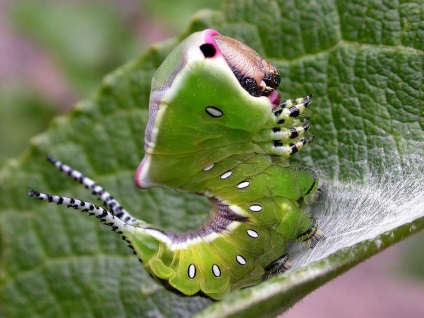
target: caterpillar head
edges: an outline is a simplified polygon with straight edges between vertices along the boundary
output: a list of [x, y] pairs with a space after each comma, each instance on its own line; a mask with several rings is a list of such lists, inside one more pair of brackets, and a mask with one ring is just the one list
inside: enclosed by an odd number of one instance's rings
[[[137, 171], [135, 178], [137, 186], [144, 188], [156, 185], [178, 186], [174, 184], [166, 184], [170, 171], [182, 171], [175, 174], [175, 179], [200, 169], [211, 155], [219, 148], [228, 150], [224, 157], [232, 154], [231, 144], [235, 143], [247, 146], [237, 152], [252, 152], [254, 135], [261, 131], [272, 118], [272, 110], [280, 104], [280, 95], [276, 90], [281, 80], [276, 68], [260, 56], [252, 49], [239, 41], [221, 35], [216, 31], [209, 29], [191, 35], [173, 50], [153, 76], [149, 107], [149, 119], [145, 136], [145, 150], [146, 154]], [[167, 175], [160, 175], [162, 171], [168, 171]]]
[[279, 94], [275, 90], [280, 83], [280, 77], [276, 68], [268, 61], [259, 56], [258, 53], [246, 45], [234, 39], [220, 35], [216, 35], [212, 37], [215, 43], [206, 43], [202, 47], [215, 53], [222, 54], [241, 86], [251, 95], [256, 97], [263, 96], [268, 96], [273, 105], [277, 106], [280, 101]]

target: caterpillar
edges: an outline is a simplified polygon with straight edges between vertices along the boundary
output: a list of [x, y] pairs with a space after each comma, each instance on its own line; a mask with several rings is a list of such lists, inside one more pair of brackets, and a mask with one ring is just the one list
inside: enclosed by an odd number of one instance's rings
[[148, 122], [145, 135], [145, 154], [135, 174], [135, 183], [140, 189], [159, 186], [206, 195], [212, 205], [212, 210], [203, 225], [196, 231], [179, 235], [155, 227], [133, 217], [106, 190], [84, 175], [52, 157], [47, 157], [50, 163], [92, 191], [104, 204], [105, 208], [74, 198], [48, 194], [30, 190], [29, 195], [37, 199], [65, 205], [95, 216], [103, 223], [109, 226], [128, 243], [150, 276], [169, 290], [188, 296], [203, 295], [219, 301], [232, 291], [258, 284], [265, 279], [290, 268], [287, 245], [290, 241], [302, 241], [311, 249], [324, 237], [315, 220], [308, 211], [320, 191], [321, 181], [317, 172], [310, 168], [289, 165], [288, 159], [314, 138], [304, 136], [310, 124], [302, 115], [312, 100], [312, 95], [282, 102], [277, 89], [280, 83], [280, 76], [276, 68], [245, 44], [209, 29], [191, 35], [175, 48], [158, 69], [152, 79]]

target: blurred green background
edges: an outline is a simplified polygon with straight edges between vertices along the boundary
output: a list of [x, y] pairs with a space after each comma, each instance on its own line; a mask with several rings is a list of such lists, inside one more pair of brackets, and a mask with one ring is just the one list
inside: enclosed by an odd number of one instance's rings
[[[185, 30], [193, 14], [202, 8], [219, 9], [223, 0], [197, 0], [97, 0], [85, 1], [69, 0], [65, 1], [51, 0], [0, 0], [0, 167], [9, 159], [17, 156], [24, 151], [31, 136], [46, 130], [51, 117], [68, 112], [76, 102], [87, 97], [94, 92], [104, 75], [137, 56], [153, 42], [160, 41], [179, 34]], [[388, 260], [390, 268], [400, 276], [424, 282], [424, 254], [422, 247], [424, 232], [401, 244], [393, 252], [396, 256]]]
[[95, 0], [85, 1], [69, 0], [65, 1], [49, 0], [0, 0], [0, 107], [0, 166], [6, 159], [19, 155], [25, 148], [30, 137], [46, 129], [49, 121], [53, 116], [66, 112], [79, 100], [85, 98], [95, 91], [103, 76], [124, 63], [136, 57], [153, 42], [160, 41], [179, 34], [186, 29], [193, 14], [202, 8], [219, 9], [222, 1], [192, 0], [171, 1], [167, 0]]

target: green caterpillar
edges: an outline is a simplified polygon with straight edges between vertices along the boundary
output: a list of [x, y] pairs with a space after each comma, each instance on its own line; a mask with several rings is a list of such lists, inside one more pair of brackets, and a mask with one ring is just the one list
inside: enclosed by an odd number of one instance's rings
[[280, 82], [280, 77], [275, 67], [246, 45], [210, 29], [191, 35], [173, 50], [154, 75], [151, 89], [149, 118], [145, 136], [145, 155], [135, 175], [135, 184], [141, 188], [160, 186], [198, 193], [208, 197], [213, 207], [208, 218], [197, 231], [180, 235], [161, 230], [131, 216], [111, 195], [89, 178], [50, 157], [49, 161], [88, 188], [105, 204], [108, 210], [77, 199], [30, 191], [29, 195], [41, 200], [67, 205], [95, 216], [126, 240], [149, 274], [168, 289], [187, 295], [203, 295], [219, 300], [232, 291], [257, 284], [266, 278], [289, 269], [287, 242], [294, 240], [302, 241], [312, 248], [323, 236], [307, 210], [319, 193], [320, 182], [318, 174], [308, 167], [289, 166], [288, 158], [313, 138], [303, 136], [309, 127], [308, 119], [299, 119], [312, 100], [311, 96], [280, 102], [280, 95], [276, 90]]

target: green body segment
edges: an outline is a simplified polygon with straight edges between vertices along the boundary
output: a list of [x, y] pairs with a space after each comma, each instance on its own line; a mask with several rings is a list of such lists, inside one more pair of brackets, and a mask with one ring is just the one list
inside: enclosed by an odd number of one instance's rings
[[[266, 267], [286, 252], [286, 244], [289, 239], [277, 231], [250, 223], [233, 222], [226, 230], [215, 237], [198, 238], [179, 244], [160, 244], [157, 254], [150, 259], [145, 256], [144, 249], [144, 242], [138, 247], [141, 240], [137, 235], [133, 237], [127, 237], [132, 243], [144, 266], [154, 277], [159, 278], [159, 282], [168, 281], [170, 286], [186, 295], [193, 295], [201, 292], [215, 299], [222, 299], [231, 291], [257, 284], [262, 281], [266, 272]], [[189, 268], [194, 268], [191, 274]]]
[[[169, 282], [172, 287], [186, 295], [193, 295], [201, 292], [215, 299], [222, 299], [229, 291], [257, 284], [266, 276], [267, 267], [286, 253], [286, 244], [311, 228], [312, 221], [307, 210], [301, 207], [303, 197], [316, 191], [316, 176], [308, 169], [266, 164], [254, 157], [246, 162], [252, 169], [252, 174], [242, 175], [243, 165], [234, 166], [233, 174], [224, 180], [220, 178], [222, 170], [216, 176], [212, 169], [203, 173], [212, 177], [208, 181], [203, 180], [203, 192], [214, 193], [214, 198], [219, 198], [235, 213], [246, 219], [241, 222], [234, 221], [222, 231], [203, 236], [197, 235], [180, 243], [173, 241], [159, 242], [158, 253], [150, 258], [143, 253], [145, 239], [140, 239], [136, 235], [130, 239], [135, 246], [138, 242], [143, 244], [137, 253], [143, 261], [144, 266], [152, 275]], [[196, 267], [196, 275], [191, 279], [188, 273], [191, 263]], [[250, 182], [243, 190], [236, 187], [243, 182]], [[221, 272], [219, 276], [213, 275], [214, 267]], [[217, 207], [213, 207], [212, 215], [217, 214]]]

